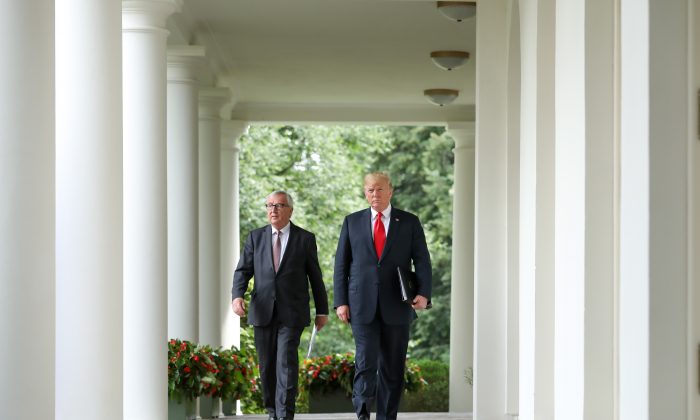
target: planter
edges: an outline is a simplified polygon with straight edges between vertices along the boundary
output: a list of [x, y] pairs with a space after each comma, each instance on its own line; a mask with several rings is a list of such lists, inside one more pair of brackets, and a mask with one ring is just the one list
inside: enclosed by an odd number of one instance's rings
[[352, 403], [351, 395], [346, 394], [344, 390], [339, 389], [335, 389], [327, 392], [313, 391], [309, 393], [309, 413], [346, 413], [354, 411]]
[[197, 417], [196, 406], [197, 408], [196, 400], [185, 400], [184, 402], [185, 414], [185, 419], [188, 420], [195, 420]]
[[177, 402], [169, 399], [168, 402], [168, 420], [191, 420], [196, 419], [196, 400], [185, 400], [181, 402]]

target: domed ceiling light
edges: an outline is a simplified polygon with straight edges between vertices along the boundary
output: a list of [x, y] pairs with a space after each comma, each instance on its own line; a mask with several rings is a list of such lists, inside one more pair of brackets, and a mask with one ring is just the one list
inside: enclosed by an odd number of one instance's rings
[[451, 89], [428, 89], [424, 91], [424, 96], [432, 103], [439, 106], [443, 106], [448, 105], [454, 101], [459, 95], [459, 91]]
[[473, 16], [476, 14], [476, 1], [437, 1], [437, 7], [440, 12], [447, 17], [458, 22]]
[[433, 51], [430, 55], [433, 62], [439, 67], [448, 71], [456, 68], [460, 67], [466, 63], [470, 56], [469, 52], [461, 51]]

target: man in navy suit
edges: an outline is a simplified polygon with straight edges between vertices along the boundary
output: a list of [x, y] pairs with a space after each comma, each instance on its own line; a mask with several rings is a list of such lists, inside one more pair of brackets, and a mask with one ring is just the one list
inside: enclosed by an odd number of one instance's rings
[[270, 224], [252, 231], [248, 236], [233, 278], [232, 299], [233, 312], [242, 317], [247, 313], [243, 297], [247, 289], [250, 278], [255, 277], [251, 294], [248, 321], [254, 328], [254, 336], [260, 369], [264, 406], [269, 414], [269, 420], [288, 420], [294, 418], [298, 376], [298, 347], [303, 329], [310, 324], [309, 287], [310, 283], [316, 309], [315, 325], [319, 331], [328, 321], [328, 307], [327, 296], [318, 259], [315, 235], [290, 222], [293, 210], [293, 198], [285, 191], [275, 191], [267, 197], [265, 204]]
[[[391, 207], [390, 201], [393, 191], [390, 179], [386, 174], [377, 172], [366, 175], [364, 182], [364, 194], [371, 207], [346, 216], [342, 228], [336, 253], [334, 276], [334, 306], [340, 320], [351, 325], [356, 347], [353, 392], [353, 404], [359, 420], [368, 420], [372, 403], [376, 401], [376, 420], [396, 419], [404, 382], [404, 373], [410, 324], [416, 317], [415, 310], [426, 309], [431, 295], [432, 273], [430, 258], [421, 224], [416, 215]], [[399, 266], [407, 270], [411, 269], [411, 262], [415, 268], [417, 287], [417, 295], [412, 302], [405, 303], [401, 301], [397, 270]]]

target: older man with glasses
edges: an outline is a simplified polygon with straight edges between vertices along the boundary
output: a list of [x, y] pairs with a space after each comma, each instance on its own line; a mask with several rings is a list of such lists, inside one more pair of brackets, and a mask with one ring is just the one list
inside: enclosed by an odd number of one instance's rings
[[254, 278], [247, 321], [254, 327], [255, 344], [258, 355], [262, 385], [264, 407], [269, 412], [269, 420], [288, 420], [294, 418], [298, 375], [298, 347], [303, 329], [310, 324], [309, 287], [310, 283], [316, 309], [315, 326], [319, 331], [328, 321], [328, 305], [327, 296], [318, 259], [315, 235], [290, 222], [293, 211], [293, 198], [285, 191], [275, 191], [266, 198], [265, 206], [270, 224], [252, 231], [248, 236], [233, 278], [232, 299], [233, 311], [240, 316], [246, 316], [246, 306], [243, 298], [251, 278]]

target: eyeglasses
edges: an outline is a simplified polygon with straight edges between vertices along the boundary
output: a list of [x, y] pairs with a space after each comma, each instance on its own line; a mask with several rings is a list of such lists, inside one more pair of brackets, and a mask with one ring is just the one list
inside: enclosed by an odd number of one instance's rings
[[272, 204], [267, 203], [265, 206], [268, 211], [272, 211], [273, 209], [278, 210], [289, 207], [289, 206], [290, 205], [282, 203]]

